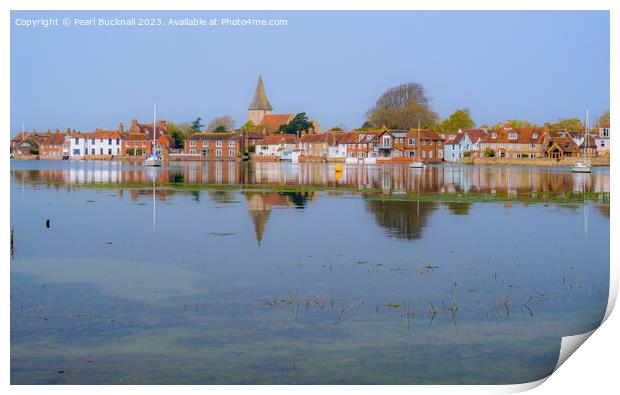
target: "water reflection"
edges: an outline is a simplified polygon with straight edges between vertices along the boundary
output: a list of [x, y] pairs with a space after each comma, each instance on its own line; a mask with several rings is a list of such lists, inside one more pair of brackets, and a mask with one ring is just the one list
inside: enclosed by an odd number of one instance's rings
[[[592, 174], [575, 174], [564, 168], [444, 166], [431, 166], [424, 169], [411, 169], [406, 166], [345, 166], [342, 174], [335, 172], [333, 166], [316, 163], [297, 164], [220, 162], [187, 162], [172, 164], [157, 170], [156, 185], [175, 185], [195, 186], [215, 184], [232, 185], [303, 186], [325, 188], [342, 188], [358, 190], [374, 190], [392, 193], [485, 194], [502, 194], [508, 196], [526, 195], [532, 193], [548, 193], [554, 195], [585, 193], [609, 193], [609, 168], [595, 169]], [[14, 180], [29, 182], [45, 182], [55, 185], [69, 186], [95, 184], [117, 184], [121, 186], [139, 186], [152, 183], [152, 175], [142, 166], [114, 162], [48, 163], [42, 162], [33, 165], [41, 168], [32, 168], [32, 163], [13, 162], [11, 173]]]
[[376, 223], [382, 227], [387, 229], [390, 235], [410, 240], [420, 239], [422, 235], [422, 229], [426, 226], [429, 215], [437, 209], [438, 204], [434, 202], [385, 201], [377, 200], [370, 200], [366, 202], [368, 211], [373, 214]]

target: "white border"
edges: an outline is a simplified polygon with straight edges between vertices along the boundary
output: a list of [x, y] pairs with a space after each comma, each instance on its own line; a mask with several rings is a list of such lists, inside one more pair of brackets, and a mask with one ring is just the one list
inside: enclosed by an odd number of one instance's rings
[[[0, 99], [0, 118], [4, 130], [10, 130], [10, 67], [9, 58], [10, 10], [201, 10], [345, 10], [349, 9], [368, 10], [548, 10], [611, 10], [611, 65], [610, 108], [615, 117], [618, 113], [616, 106], [619, 89], [617, 77], [618, 61], [617, 35], [620, 24], [617, 1], [599, 0], [580, 1], [570, 0], [494, 0], [437, 0], [433, 1], [359, 0], [354, 3], [340, 0], [306, 0], [294, 2], [278, 0], [251, 1], [247, 0], [229, 0], [218, 3], [204, 4], [198, 1], [180, 0], [169, 2], [158, 0], [144, 1], [93, 0], [86, 2], [72, 0], [48, 1], [6, 0], [0, 3], [3, 10], [2, 28], [0, 32], [1, 70], [1, 86], [5, 87]], [[610, 298], [604, 324], [586, 344], [577, 351], [577, 356], [569, 359], [558, 371], [548, 378], [549, 382], [535, 389], [539, 393], [582, 393], [586, 391], [606, 393], [617, 386], [615, 380], [617, 373], [616, 365], [619, 340], [620, 324], [617, 313], [607, 320], [615, 304], [618, 291], [618, 248], [611, 242]], [[226, 386], [205, 388], [201, 386], [146, 386], [114, 387], [115, 391], [127, 392], [134, 391], [153, 393], [213, 391], [227, 393], [246, 391], [261, 393], [288, 393], [292, 390], [303, 393], [310, 393], [316, 391], [338, 391], [408, 393], [421, 390], [425, 393], [509, 393], [523, 391], [537, 386], [546, 380], [540, 382], [509, 386], [353, 386], [344, 387], [324, 386], [305, 386], [293, 388], [286, 386]], [[6, 302], [2, 305], [2, 338], [5, 346], [0, 373], [5, 388], [9, 390], [10, 377], [10, 337], [8, 292], [9, 288], [9, 244], [5, 243], [4, 262], [5, 272], [1, 279]], [[84, 392], [85, 388], [61, 386], [20, 386], [10, 388], [12, 392], [48, 391], [58, 393]], [[8, 234], [9, 226], [9, 177], [5, 177], [0, 195], [6, 215], [0, 216], [2, 227]], [[0, 140], [0, 152], [5, 152], [0, 157], [3, 174], [8, 175], [9, 167], [8, 150], [8, 131]], [[611, 240], [619, 240], [616, 210], [611, 209]], [[618, 189], [615, 182], [616, 163], [612, 160], [611, 171], [611, 196], [617, 196]], [[112, 389], [106, 386], [91, 386], [86, 390], [102, 393]], [[618, 145], [612, 137], [611, 150], [615, 153]], [[563, 344], [577, 339], [564, 339]]]

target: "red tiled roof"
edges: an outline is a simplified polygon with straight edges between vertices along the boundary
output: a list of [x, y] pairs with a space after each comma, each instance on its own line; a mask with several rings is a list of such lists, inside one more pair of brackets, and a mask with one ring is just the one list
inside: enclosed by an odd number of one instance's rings
[[236, 140], [240, 139], [240, 135], [236, 133], [225, 133], [208, 132], [204, 133], [195, 133], [187, 139], [192, 140], [214, 140], [212, 141], [221, 140]]
[[62, 145], [65, 141], [65, 137], [68, 135], [64, 133], [54, 133], [40, 144], [45, 145]]
[[260, 142], [261, 145], [270, 145], [291, 144], [297, 144], [299, 140], [296, 135], [288, 134], [272, 134], [274, 135], [269, 135], [262, 138]]
[[276, 130], [282, 125], [286, 124], [292, 120], [295, 114], [266, 114], [261, 121], [259, 125], [260, 126], [269, 130]]

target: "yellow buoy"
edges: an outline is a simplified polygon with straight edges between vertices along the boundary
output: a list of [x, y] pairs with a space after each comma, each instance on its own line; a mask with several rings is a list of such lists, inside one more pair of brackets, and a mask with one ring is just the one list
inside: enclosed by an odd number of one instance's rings
[[341, 172], [343, 171], [343, 167], [342, 164], [336, 164], [334, 168], [335, 170], [335, 172]]

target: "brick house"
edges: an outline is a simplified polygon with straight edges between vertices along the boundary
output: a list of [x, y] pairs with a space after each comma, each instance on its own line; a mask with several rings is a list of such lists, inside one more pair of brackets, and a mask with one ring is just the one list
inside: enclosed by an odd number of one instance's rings
[[39, 148], [39, 155], [40, 159], [47, 160], [61, 160], [69, 157], [69, 141], [65, 141], [68, 134], [64, 133], [61, 133], [57, 130], [46, 139], [40, 143]]
[[444, 144], [439, 134], [427, 129], [420, 130], [411, 130], [406, 133], [404, 145], [402, 148], [404, 160], [406, 162], [411, 162], [418, 161], [426, 163], [437, 163], [443, 161], [444, 157]]
[[195, 156], [199, 159], [206, 160], [236, 160], [241, 154], [241, 136], [237, 133], [196, 133], [184, 141], [184, 153], [187, 155]]
[[[164, 158], [168, 157], [170, 150], [171, 140], [166, 127], [166, 122], [160, 119], [154, 129], [153, 124], [146, 124], [140, 123], [134, 118], [131, 122], [129, 130], [124, 132], [122, 122], [119, 126], [119, 132], [122, 134], [121, 155], [134, 156], [145, 156], [153, 151]], [[155, 147], [152, 147], [152, 141], [155, 136]]]

